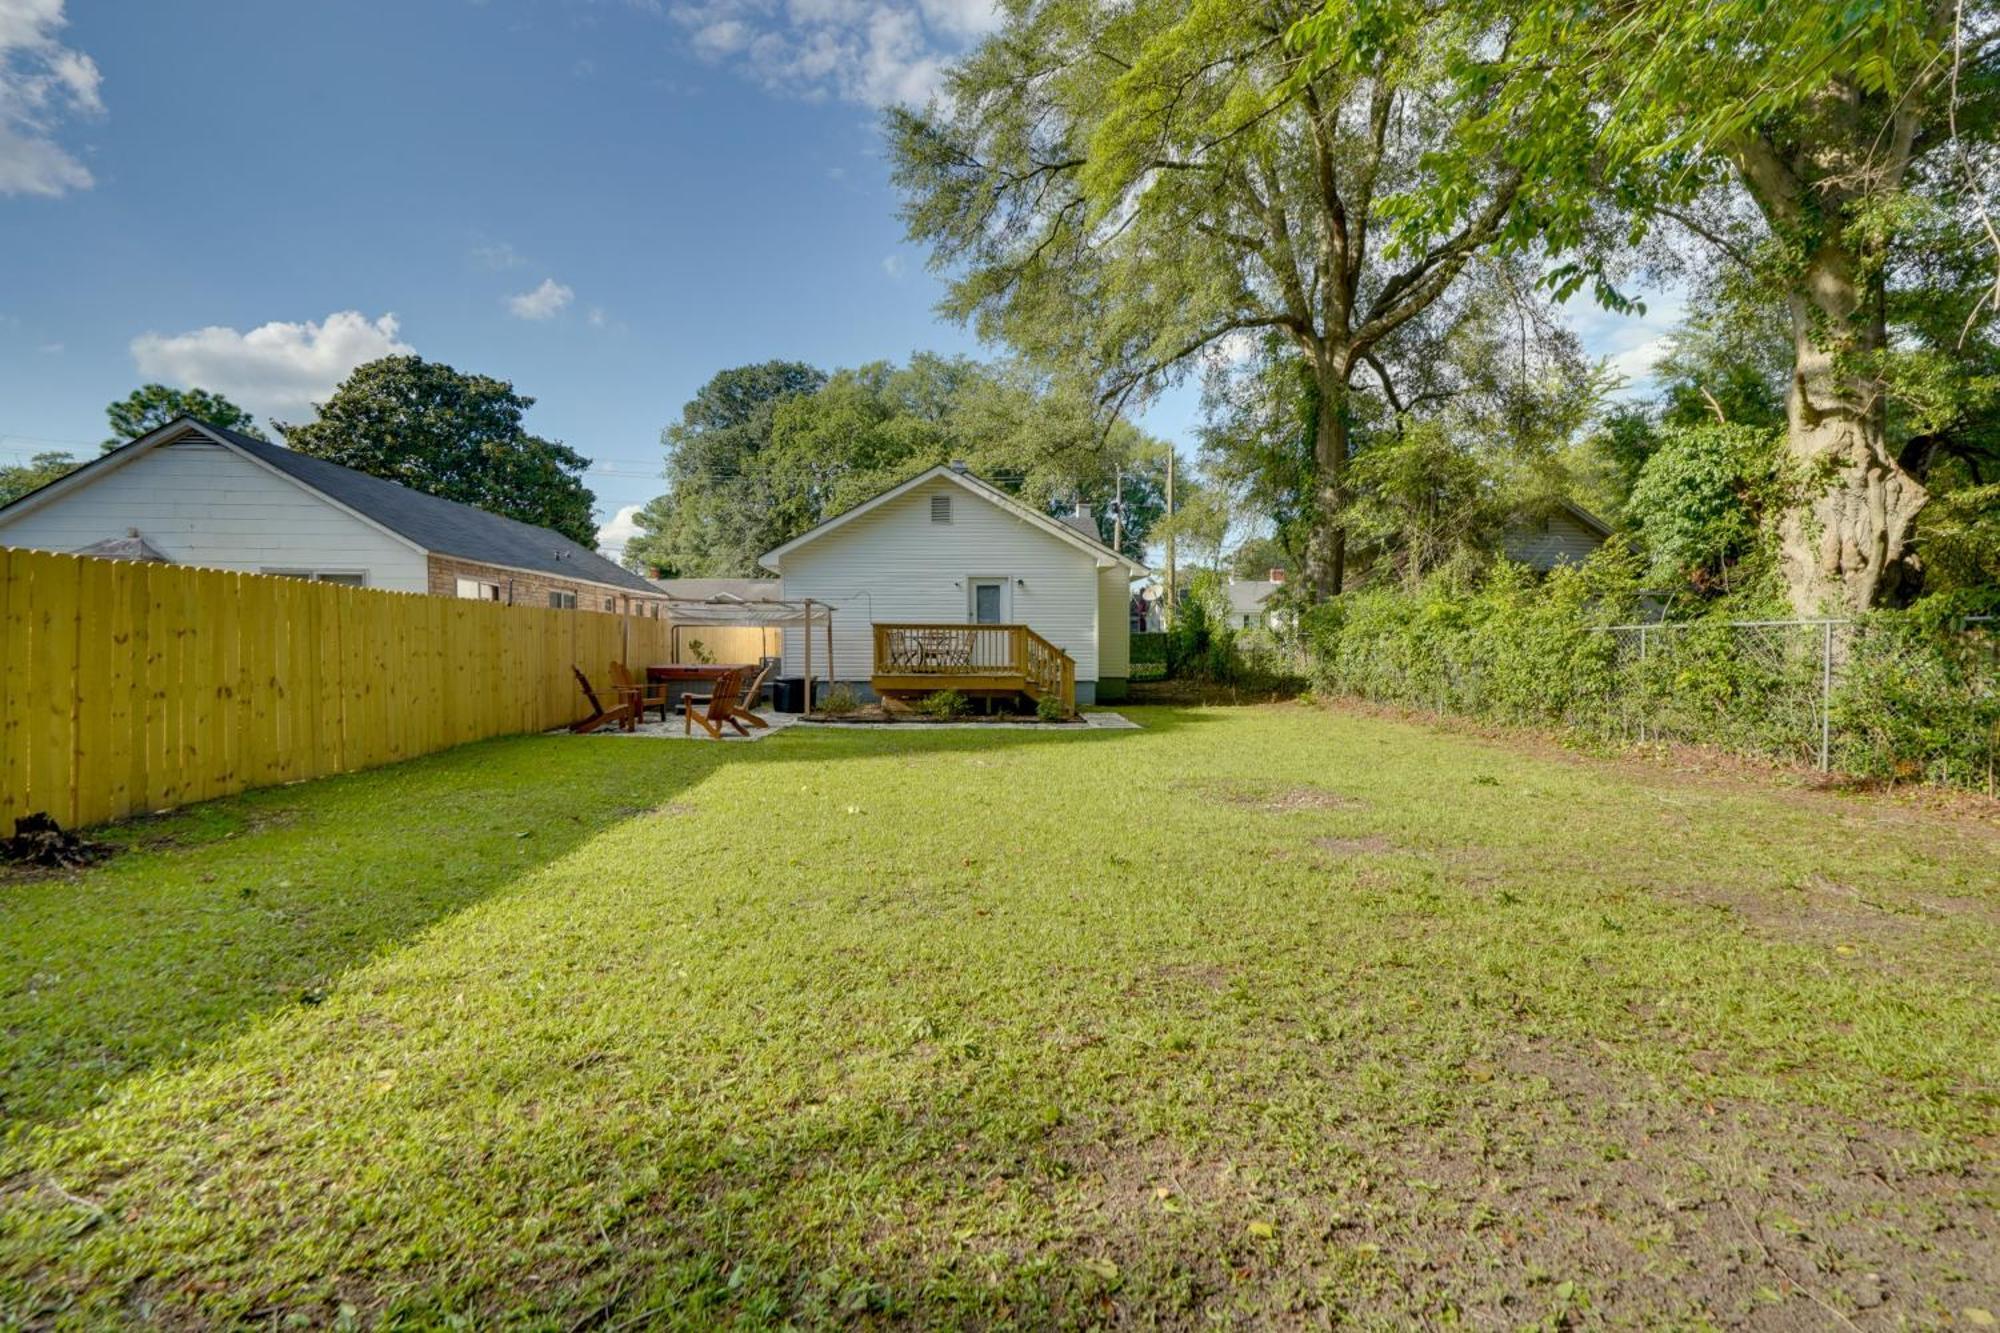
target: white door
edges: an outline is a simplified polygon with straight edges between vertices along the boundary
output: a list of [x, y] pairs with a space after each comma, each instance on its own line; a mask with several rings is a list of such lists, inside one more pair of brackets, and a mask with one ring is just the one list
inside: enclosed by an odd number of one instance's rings
[[987, 578], [969, 580], [969, 619], [975, 624], [1000, 624], [1008, 622], [1007, 599], [1008, 581], [1004, 579]]

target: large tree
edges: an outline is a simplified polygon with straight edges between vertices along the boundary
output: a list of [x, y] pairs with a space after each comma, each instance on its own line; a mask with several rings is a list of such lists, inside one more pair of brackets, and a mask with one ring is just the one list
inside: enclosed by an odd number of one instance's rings
[[919, 353], [903, 366], [880, 362], [826, 374], [790, 362], [726, 370], [703, 388], [667, 434], [671, 490], [640, 512], [641, 538], [627, 548], [627, 561], [640, 568], [690, 576], [742, 576], [757, 573], [757, 555], [923, 470], [955, 459], [1032, 505], [1066, 514], [1080, 501], [1092, 507], [1103, 541], [1121, 538], [1124, 551], [1138, 559], [1163, 508], [1164, 448], [1124, 422], [1105, 430], [1088, 400], [1013, 368], [996, 369], [967, 359]]
[[106, 412], [112, 435], [102, 443], [106, 450], [119, 447], [183, 416], [191, 416], [213, 426], [227, 428], [260, 440], [267, 438], [257, 427], [254, 416], [222, 395], [199, 388], [182, 390], [151, 382], [134, 390], [130, 395], [107, 405]]
[[[1109, 411], [1176, 378], [1219, 363], [1297, 360], [1301, 387], [1288, 404], [1308, 416], [1309, 510], [1302, 515], [1309, 579], [1320, 596], [1339, 592], [1346, 574], [1353, 384], [1372, 354], [1436, 301], [1484, 246], [1536, 226], [1505, 136], [1486, 135], [1480, 155], [1436, 155], [1485, 104], [1463, 105], [1437, 95], [1452, 90], [1451, 69], [1475, 56], [1498, 25], [1465, 20], [1454, 3], [1375, 5], [1339, 61], [1302, 62], [1286, 34], [1312, 7], [1303, 0], [1028, 0], [1009, 7], [1005, 26], [949, 73], [943, 101], [925, 111], [892, 110], [887, 121], [910, 234], [956, 275], [946, 309], [1045, 365], [1088, 374]], [[1412, 213], [1399, 202], [1416, 189], [1450, 193], [1451, 207]]]
[[[1898, 317], [1921, 319], [1903, 298], [1980, 255], [1986, 268], [1949, 303], [1967, 314], [1961, 338], [1992, 318], [1996, 112], [2000, 112], [2000, 10], [1989, 0], [1784, 0], [1710, 0], [1702, 5], [1642, 0], [1583, 6], [1552, 0], [1489, 0], [1464, 6], [1508, 25], [1508, 42], [1456, 71], [1459, 101], [1487, 108], [1463, 141], [1475, 146], [1503, 133], [1518, 142], [1547, 207], [1575, 218], [1611, 204], [1643, 226], [1677, 218], [1763, 272], [1786, 308], [1792, 352], [1787, 385], [1786, 466], [1808, 484], [1777, 519], [1780, 564], [1792, 606], [1801, 614], [1863, 609], [1904, 595], [1913, 583], [1916, 518], [1928, 501], [1921, 458], [1896, 449], [1892, 429], [1898, 398], [1954, 399], [1931, 419], [1944, 429], [1981, 390], [1945, 359], [1911, 360]], [[1352, 58], [1357, 0], [1334, 0], [1294, 35], [1315, 67], [1342, 68]], [[1718, 187], [1741, 191], [1763, 230], [1753, 253], [1685, 216], [1686, 205]], [[1457, 211], [1453, 192], [1431, 189], [1413, 207]], [[1559, 227], [1550, 237], [1559, 247], [1574, 238]]]
[[594, 550], [593, 495], [580, 478], [589, 460], [560, 443], [527, 433], [522, 418], [535, 399], [516, 393], [510, 383], [409, 355], [384, 358], [358, 367], [317, 410], [317, 419], [303, 424], [274, 423], [291, 448], [432, 494], [557, 531]]
[[823, 371], [800, 362], [774, 361], [723, 370], [702, 386], [683, 407], [680, 421], [662, 430], [669, 490], [635, 515], [640, 532], [626, 547], [624, 559], [632, 568], [656, 575], [691, 577], [751, 576], [757, 573], [756, 556], [776, 545], [771, 498], [753, 465], [771, 439], [773, 412], [784, 400], [816, 392], [827, 380]]

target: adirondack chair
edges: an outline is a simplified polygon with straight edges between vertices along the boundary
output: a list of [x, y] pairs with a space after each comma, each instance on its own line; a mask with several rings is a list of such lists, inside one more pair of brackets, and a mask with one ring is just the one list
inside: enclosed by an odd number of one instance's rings
[[631, 704], [622, 701], [609, 709], [604, 707], [585, 674], [573, 664], [572, 671], [592, 710], [589, 717], [570, 724], [568, 731], [577, 734], [589, 733], [615, 723], [623, 730], [635, 730]]
[[[776, 659], [767, 658], [760, 669], [744, 689], [740, 698], [736, 700], [734, 716], [758, 728], [768, 728], [768, 723], [753, 711], [778, 663]], [[690, 694], [682, 696], [682, 707], [686, 709], [709, 706], [714, 696], [723, 694], [719, 683], [713, 694]]]
[[637, 719], [643, 723], [647, 707], [658, 707], [661, 723], [666, 723], [670, 702], [670, 687], [665, 683], [637, 682], [623, 662], [614, 661], [609, 665], [614, 687], [621, 701], [630, 705]]
[[722, 725], [732, 726], [741, 735], [748, 736], [749, 732], [737, 716], [736, 700], [740, 687], [741, 672], [729, 670], [720, 677], [713, 695], [705, 697], [704, 705], [698, 705], [692, 697], [684, 700], [684, 733], [691, 735], [693, 726], [698, 722], [713, 739], [722, 740]]

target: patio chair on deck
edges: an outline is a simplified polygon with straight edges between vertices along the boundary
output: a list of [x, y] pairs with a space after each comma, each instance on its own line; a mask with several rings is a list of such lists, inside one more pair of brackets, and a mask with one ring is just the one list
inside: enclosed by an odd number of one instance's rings
[[684, 733], [691, 735], [693, 726], [698, 722], [713, 739], [722, 740], [722, 725], [732, 726], [741, 735], [748, 736], [749, 732], [738, 716], [736, 701], [740, 685], [741, 673], [733, 670], [724, 673], [719, 679], [714, 694], [707, 696], [683, 696]]
[[670, 688], [669, 684], [637, 681], [623, 662], [614, 661], [609, 665], [614, 687], [622, 702], [629, 703], [638, 721], [643, 724], [647, 707], [658, 707], [661, 723], [666, 722], [670, 704]]
[[604, 708], [591, 684], [579, 667], [572, 665], [572, 671], [592, 710], [590, 716], [569, 725], [568, 730], [573, 733], [581, 734], [595, 731], [607, 725], [616, 724], [623, 730], [635, 730], [631, 705], [622, 701], [609, 709]]

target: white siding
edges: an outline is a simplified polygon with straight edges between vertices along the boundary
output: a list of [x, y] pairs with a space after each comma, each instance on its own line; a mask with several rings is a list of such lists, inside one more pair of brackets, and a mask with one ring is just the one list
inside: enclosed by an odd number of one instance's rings
[[413, 592], [428, 591], [426, 556], [270, 470], [219, 445], [202, 441], [162, 445], [22, 515], [0, 519], [0, 545], [68, 552], [136, 530], [175, 563], [244, 571], [308, 569], [364, 572], [368, 587]]
[[[1097, 642], [1098, 576], [1091, 555], [942, 477], [918, 487], [783, 557], [783, 596], [831, 604], [833, 613], [836, 678], [865, 682], [873, 668], [872, 624], [879, 622], [964, 622], [970, 619], [967, 580], [999, 577], [1008, 581], [1007, 620], [1027, 625], [1075, 658], [1079, 681], [1095, 681], [1100, 673]], [[783, 650], [786, 674], [802, 673], [804, 658], [799, 629], [786, 630]], [[824, 627], [815, 627], [812, 649], [815, 676], [825, 678]], [[931, 497], [951, 496], [951, 523], [931, 522]]]
[[1509, 528], [1502, 537], [1502, 549], [1509, 559], [1545, 571], [1563, 564], [1580, 564], [1599, 548], [1603, 540], [1597, 533], [1567, 513], [1558, 511], [1545, 520], [1520, 522]]
[[1131, 580], [1126, 566], [1115, 566], [1098, 570], [1099, 669], [1096, 678], [1119, 680], [1130, 678], [1130, 614]]

